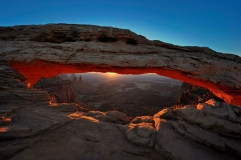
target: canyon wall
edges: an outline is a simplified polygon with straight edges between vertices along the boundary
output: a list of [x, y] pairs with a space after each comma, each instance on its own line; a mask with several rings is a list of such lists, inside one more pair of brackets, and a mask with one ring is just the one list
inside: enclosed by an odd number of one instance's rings
[[79, 103], [83, 104], [80, 101], [76, 100], [73, 90], [73, 85], [76, 84], [82, 83], [82, 79], [80, 75], [78, 78], [75, 74], [71, 74], [68, 79], [68, 77], [67, 74], [60, 74], [52, 78], [46, 78], [42, 77], [33, 87], [33, 88], [40, 89], [44, 91], [47, 91], [51, 99], [50, 103]]
[[67, 80], [63, 80], [57, 77], [53, 77], [55, 78], [42, 78], [32, 87], [39, 89], [44, 90], [42, 91], [47, 91], [49, 95], [51, 98], [51, 103], [70, 103], [74, 102], [74, 97], [72, 85], [71, 81]]

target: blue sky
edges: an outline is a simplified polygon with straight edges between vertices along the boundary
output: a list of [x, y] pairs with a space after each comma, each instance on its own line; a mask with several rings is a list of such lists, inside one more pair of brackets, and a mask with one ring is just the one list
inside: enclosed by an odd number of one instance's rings
[[220, 52], [237, 54], [241, 57], [241, 0], [148, 0], [123, 0], [119, 1], [109, 0], [87, 0], [83, 1], [79, 0], [60, 0], [56, 1], [44, 0], [24, 0], [20, 1], [12, 0], [0, 0], [0, 26], [7, 26], [27, 24], [65, 23], [90, 24], [105, 26], [111, 26], [121, 28], [129, 29], [150, 39], [155, 39], [179, 45], [198, 46], [206, 46]]

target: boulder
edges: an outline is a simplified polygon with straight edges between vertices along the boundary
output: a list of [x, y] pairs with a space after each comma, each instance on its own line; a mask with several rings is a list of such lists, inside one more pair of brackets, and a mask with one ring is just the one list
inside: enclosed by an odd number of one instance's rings
[[124, 113], [117, 111], [110, 111], [106, 112], [106, 120], [107, 122], [111, 122], [119, 124], [126, 124], [130, 122], [130, 120], [128, 116]]
[[156, 136], [156, 130], [154, 126], [154, 122], [152, 118], [148, 116], [143, 116], [145, 117], [138, 117], [133, 120], [132, 121], [129, 126], [128, 130], [126, 132], [126, 136], [128, 139], [130, 141], [135, 144], [139, 146], [142, 146], [146, 148], [153, 148], [155, 144]]

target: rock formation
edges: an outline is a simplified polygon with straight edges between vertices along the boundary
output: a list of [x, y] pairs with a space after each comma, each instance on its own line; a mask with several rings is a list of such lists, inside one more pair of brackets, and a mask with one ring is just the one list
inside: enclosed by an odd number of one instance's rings
[[141, 74], [142, 73], [155, 73], [177, 79], [209, 89], [212, 93], [229, 103], [241, 105], [241, 58], [237, 56], [229, 54], [222, 54], [205, 47], [186, 47], [178, 46], [158, 41], [150, 41], [145, 38], [130, 31], [111, 27], [103, 27], [87, 25], [50, 24], [48, 25], [40, 25], [5, 27], [0, 27], [0, 61], [5, 61], [29, 79], [30, 86], [34, 85], [41, 77], [52, 77], [61, 73], [69, 73], [94, 71]]
[[74, 94], [73, 92], [72, 85], [71, 81], [67, 80], [63, 80], [57, 77], [53, 77], [55, 78], [41, 78], [34, 86], [34, 88], [40, 89], [46, 91], [48, 91], [48, 93], [51, 98], [51, 103], [70, 103], [75, 102]]
[[152, 159], [191, 159], [240, 159], [241, 155], [241, 108], [222, 102], [218, 102], [212, 99], [204, 103], [169, 108], [163, 110], [152, 116], [135, 117], [132, 121], [123, 113], [116, 111], [103, 112], [97, 111], [89, 111], [74, 103], [53, 104], [49, 104], [50, 98], [46, 91], [34, 89], [27, 89], [26, 78], [5, 63], [1, 63], [0, 67], [1, 71], [0, 84], [0, 112], [1, 116], [0, 131], [0, 159], [5, 159], [10, 158], [14, 160], [21, 159], [99, 159], [100, 157], [104, 159], [139, 159], [143, 160]]
[[214, 94], [233, 104], [241, 104], [240, 97], [240, 58], [233, 55], [223, 55], [206, 48], [190, 47], [181, 47], [156, 41], [150, 41], [127, 30], [122, 30], [109, 27], [104, 28], [96, 26], [58, 24], [60, 25], [0, 27], [0, 113], [0, 160], [9, 158], [13, 160], [22, 159], [100, 159], [138, 159], [142, 160], [179, 159], [195, 160], [210, 159], [241, 159], [241, 108], [224, 102], [219, 102], [213, 99], [194, 105], [187, 105], [163, 109], [153, 116], [147, 116], [137, 117], [131, 120], [123, 113], [116, 111], [103, 112], [97, 111], [89, 111], [76, 103], [50, 104], [50, 98], [46, 91], [27, 87], [26, 78], [32, 86], [42, 77], [52, 77], [59, 73], [69, 73], [89, 71], [109, 71], [123, 73], [135, 73], [154, 72], [162, 75], [166, 75], [210, 89]]
[[230, 105], [223, 102], [218, 102], [212, 99], [204, 103], [200, 103], [197, 105], [187, 105], [180, 108], [173, 108], [165, 109], [154, 115], [155, 124], [157, 132], [155, 149], [156, 149], [163, 153], [167, 158], [174, 159], [230, 159], [226, 157], [220, 157], [217, 153], [211, 154], [207, 153], [213, 151], [208, 149], [204, 146], [207, 146], [213, 149], [217, 149], [221, 152], [226, 152], [230, 155], [235, 156], [240, 158], [241, 154], [241, 149], [240, 151], [241, 143], [240, 139], [241, 135], [241, 128], [240, 124], [241, 120], [240, 109], [241, 108]]
[[67, 76], [67, 74], [59, 74], [54, 77], [57, 77], [63, 80], [69, 80]]
[[223, 100], [219, 98], [214, 95], [207, 89], [200, 87], [196, 86], [183, 82], [182, 87], [184, 91], [177, 101], [177, 105], [179, 106], [192, 105], [197, 105], [199, 103], [203, 103], [210, 99], [214, 99], [218, 101], [223, 102]]

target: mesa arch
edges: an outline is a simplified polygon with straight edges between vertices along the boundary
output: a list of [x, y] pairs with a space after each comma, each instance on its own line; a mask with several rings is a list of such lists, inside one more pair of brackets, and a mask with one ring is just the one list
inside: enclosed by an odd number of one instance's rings
[[50, 25], [2, 27], [0, 27], [0, 61], [5, 61], [29, 79], [26, 80], [32, 85], [37, 82], [40, 77], [52, 77], [61, 73], [77, 73], [94, 71], [97, 72], [109, 72], [137, 74], [146, 73], [155, 73], [207, 88], [213, 92], [217, 96], [232, 104], [241, 105], [241, 58], [235, 55], [218, 53], [208, 48], [204, 47], [177, 46], [159, 41], [151, 41], [130, 31], [111, 27], [103, 27], [87, 25], [51, 24]]

